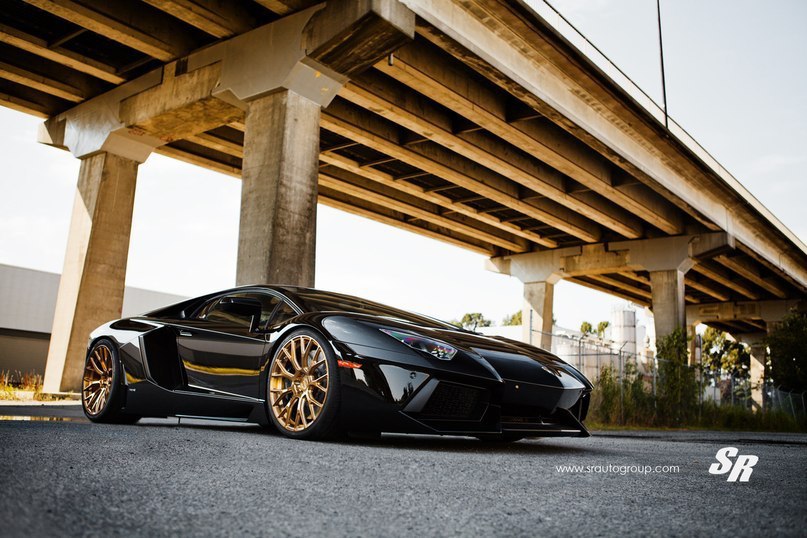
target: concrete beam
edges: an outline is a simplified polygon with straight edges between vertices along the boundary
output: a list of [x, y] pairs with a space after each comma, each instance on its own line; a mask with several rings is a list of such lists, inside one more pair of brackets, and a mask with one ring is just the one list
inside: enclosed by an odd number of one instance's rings
[[[665, 336], [674, 330], [685, 326], [685, 272], [694, 265], [697, 258], [723, 251], [733, 245], [731, 237], [723, 233], [717, 233], [608, 243], [506, 256], [490, 259], [490, 266], [493, 270], [514, 276], [525, 283], [577, 277], [576, 282], [588, 283], [578, 277], [586, 277], [621, 292], [634, 301], [637, 296], [639, 303], [651, 299], [657, 337]], [[638, 270], [650, 272], [650, 291], [631, 286], [627, 283], [604, 275], [610, 273], [631, 273]]]
[[240, 141], [235, 141], [227, 137], [217, 135], [215, 132], [207, 132], [187, 137], [185, 139], [196, 144], [230, 155], [239, 159], [243, 159], [244, 152], [243, 149], [243, 136]]
[[640, 221], [623, 209], [601, 197], [596, 198], [567, 191], [563, 175], [510, 146], [479, 131], [454, 134], [450, 116], [420, 97], [401, 91], [401, 86], [395, 86], [391, 82], [371, 73], [366, 73], [351, 82], [340, 92], [340, 96], [357, 105], [373, 112], [507, 178], [599, 223], [625, 237], [636, 238], [643, 236], [643, 229]]
[[45, 40], [12, 27], [0, 24], [0, 42], [8, 44], [27, 52], [84, 73], [113, 84], [122, 84], [126, 79], [117, 73], [115, 67], [87, 58], [82, 55], [57, 46], [53, 47]]
[[304, 45], [309, 58], [345, 76], [351, 77], [361, 72], [413, 39], [415, 34], [415, 14], [397, 0], [328, 0], [323, 10], [314, 17], [307, 27]]
[[24, 99], [4, 93], [0, 93], [0, 103], [5, 106], [11, 109], [41, 118], [47, 118], [54, 109], [56, 105], [50, 106], [40, 99], [36, 102], [29, 99]]
[[471, 71], [458, 62], [453, 65], [434, 48], [421, 42], [410, 44], [395, 53], [394, 62], [383, 61], [376, 64], [376, 68], [422, 94], [439, 102], [508, 142], [532, 155], [599, 194], [608, 198], [651, 224], [672, 235], [684, 233], [681, 216], [676, 209], [659, 195], [643, 186], [636, 188], [618, 185], [612, 176], [612, 164], [566, 132], [546, 122], [510, 122], [508, 116], [506, 91], [497, 92], [490, 86], [482, 84], [470, 75]]
[[[80, 158], [101, 151], [111, 151], [141, 162], [154, 148], [174, 140], [196, 135], [214, 127], [242, 119], [248, 101], [281, 89], [289, 89], [321, 105], [327, 105], [347, 79], [340, 69], [353, 73], [365, 62], [372, 63], [414, 33], [414, 19], [412, 13], [391, 0], [350, 4], [347, 15], [359, 17], [358, 21], [346, 16], [335, 26], [322, 18], [348, 0], [338, 0], [325, 10], [319, 5], [193, 53], [182, 59], [107, 92], [49, 120], [40, 141], [68, 149]], [[47, 5], [60, 13], [82, 13], [89, 18], [88, 9], [65, 0]], [[362, 44], [361, 38], [375, 39], [372, 52]], [[347, 54], [350, 46], [359, 47], [361, 54]], [[329, 56], [332, 51], [339, 51], [339, 59]], [[410, 26], [408, 35], [397, 28]], [[347, 64], [341, 54], [354, 58]], [[391, 28], [399, 32], [393, 36]]]
[[346, 157], [333, 153], [322, 153], [319, 158], [322, 162], [356, 174], [388, 187], [433, 203], [439, 206], [504, 231], [531, 241], [539, 245], [551, 248], [557, 247], [557, 243], [536, 233], [524, 230], [514, 224], [505, 222], [491, 215], [481, 212], [467, 204], [455, 201], [448, 197], [437, 192], [430, 192], [424, 188], [404, 180], [399, 180], [391, 175], [371, 167], [361, 166], [358, 162]]
[[731, 237], [723, 233], [716, 233], [603, 243], [578, 247], [513, 255], [491, 260], [500, 271], [515, 276], [524, 282], [544, 280], [548, 274], [557, 274], [563, 278], [595, 274], [616, 273], [640, 270], [651, 271], [676, 270], [684, 273], [695, 264], [695, 259], [718, 248], [729, 248], [732, 244]]
[[98, 326], [121, 315], [137, 169], [137, 162], [106, 153], [99, 153], [82, 160], [68, 238], [64, 267], [60, 281], [43, 389], [47, 393], [80, 390], [88, 334]]
[[239, 161], [238, 165], [226, 163], [207, 155], [200, 155], [197, 151], [192, 152], [172, 145], [165, 145], [155, 149], [155, 152], [181, 161], [225, 174], [238, 179], [241, 179], [241, 164]]
[[[651, 282], [649, 278], [637, 274], [632, 272], [620, 272], [619, 275], [625, 278], [639, 282], [643, 284], [649, 288], [651, 286]], [[700, 301], [694, 297], [689, 294], [685, 295], [685, 300], [689, 303], [699, 303]], [[685, 285], [689, 287], [690, 280], [685, 277]]]
[[602, 233], [598, 225], [574, 212], [547, 199], [540, 202], [526, 201], [519, 198], [518, 189], [496, 174], [488, 174], [479, 166], [440, 147], [426, 147], [422, 145], [407, 147], [400, 144], [398, 131], [390, 132], [382, 125], [376, 125], [364, 111], [347, 107], [337, 100], [323, 113], [322, 122], [323, 128], [455, 184], [565, 232], [586, 241], [598, 241]]
[[309, 7], [318, 2], [315, 0], [254, 0], [259, 4], [273, 12], [279, 15], [286, 15]]
[[169, 17], [158, 19], [146, 15], [133, 4], [125, 2], [107, 2], [103, 0], [84, 0], [82, 4], [69, 0], [24, 0], [28, 3], [42, 10], [103, 36], [113, 39], [149, 56], [165, 61], [170, 61], [198, 46], [186, 37], [180, 24]]
[[248, 31], [254, 26], [250, 15], [239, 2], [215, 2], [211, 0], [143, 0], [148, 4], [217, 38], [225, 38]]
[[607, 289], [598, 283], [590, 282], [587, 279], [592, 277], [571, 277], [566, 280], [584, 287], [603, 293], [607, 293], [633, 303], [649, 308], [651, 304], [649, 300], [633, 294], [621, 290]]
[[439, 2], [432, 0], [406, 0], [406, 4], [425, 22], [418, 25], [418, 32], [571, 133], [610, 160], [715, 231], [722, 230], [736, 237], [782, 272], [790, 275], [803, 287], [807, 287], [807, 245], [784, 226], [735, 179], [701, 148], [685, 141], [687, 135], [679, 130], [672, 134], [618, 89], [604, 81], [601, 73], [551, 32], [536, 31], [534, 25], [500, 2]]
[[765, 278], [761, 275], [748, 263], [738, 256], [732, 257], [722, 255], [716, 257], [715, 261], [728, 268], [737, 274], [781, 299], [787, 298], [787, 292], [777, 283]]
[[636, 295], [650, 301], [652, 296], [651, 292], [615, 278], [603, 275], [595, 274], [587, 275], [590, 279], [625, 292]]
[[440, 213], [439, 209], [426, 202], [420, 204], [404, 201], [384, 193], [347, 181], [341, 177], [350, 174], [337, 170], [329, 172], [327, 168], [319, 174], [319, 186], [337, 191], [381, 205], [421, 220], [456, 231], [460, 234], [480, 240], [514, 252], [523, 252], [528, 250], [527, 242], [516, 240], [516, 238], [498, 235], [444, 215]]
[[703, 263], [699, 263], [693, 267], [693, 271], [698, 273], [722, 285], [731, 290], [736, 292], [745, 297], [756, 300], [761, 298], [758, 293], [742, 283], [730, 274], [712, 265], [707, 265]]
[[686, 306], [687, 323], [691, 325], [711, 322], [740, 320], [744, 321], [751, 320], [762, 320], [766, 322], [779, 322], [791, 311], [804, 304], [804, 301], [796, 300], [765, 300], [761, 301], [749, 301], [708, 303]]
[[86, 97], [81, 90], [68, 84], [11, 64], [0, 62], [0, 78], [11, 81], [72, 102], [80, 102]]
[[119, 117], [122, 124], [131, 132], [135, 132], [157, 138], [165, 143], [189, 137], [243, 118], [245, 112], [239, 107], [217, 98], [213, 95], [219, 87], [222, 75], [220, 62], [205, 66], [187, 73], [182, 73], [177, 76], [177, 61], [164, 66], [160, 84], [122, 100], [119, 109]]
[[[195, 135], [214, 127], [244, 118], [245, 101], [267, 94], [280, 88], [291, 89], [320, 104], [329, 103], [344, 80], [341, 76], [307, 59], [303, 45], [304, 30], [319, 9], [315, 7], [196, 52], [179, 62], [174, 62], [102, 94], [50, 119], [40, 131], [40, 142], [68, 149], [79, 158], [105, 150], [142, 163], [155, 148], [179, 138]], [[266, 55], [264, 50], [272, 50], [274, 54]], [[285, 47], [278, 47], [275, 43], [283, 43]]]
[[731, 298], [729, 295], [711, 285], [706, 284], [688, 276], [685, 279], [685, 285], [706, 294], [719, 301], [727, 301]]
[[377, 206], [373, 207], [364, 200], [358, 199], [343, 195], [320, 192], [319, 203], [349, 213], [381, 223], [434, 239], [469, 251], [488, 256], [492, 253], [490, 245], [486, 247], [465, 238], [460, 238], [451, 230], [434, 226], [422, 221], [407, 221], [401, 216], [394, 216], [385, 208]]

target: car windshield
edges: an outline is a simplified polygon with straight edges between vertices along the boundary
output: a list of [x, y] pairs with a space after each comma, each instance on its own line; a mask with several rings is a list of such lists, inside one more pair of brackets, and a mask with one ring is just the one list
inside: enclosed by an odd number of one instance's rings
[[293, 293], [304, 303], [302, 306], [308, 311], [339, 311], [357, 313], [383, 317], [399, 320], [427, 328], [461, 330], [454, 325], [426, 316], [411, 313], [359, 298], [341, 294], [308, 289], [295, 289]]

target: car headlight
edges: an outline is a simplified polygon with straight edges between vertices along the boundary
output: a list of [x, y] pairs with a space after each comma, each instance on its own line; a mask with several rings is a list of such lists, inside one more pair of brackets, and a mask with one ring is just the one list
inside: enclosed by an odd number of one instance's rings
[[391, 329], [380, 329], [381, 331], [413, 349], [425, 352], [441, 360], [450, 360], [456, 355], [457, 349], [444, 342], [415, 334]]

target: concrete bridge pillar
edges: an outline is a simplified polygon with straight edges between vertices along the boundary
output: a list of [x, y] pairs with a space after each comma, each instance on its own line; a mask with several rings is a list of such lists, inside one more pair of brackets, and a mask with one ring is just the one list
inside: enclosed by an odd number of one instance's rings
[[[366, 1], [330, 0], [323, 6], [317, 6], [236, 39], [228, 51], [222, 74], [222, 83], [216, 91], [222, 98], [246, 107], [240, 225], [236, 282], [240, 285], [265, 283], [313, 286], [315, 273], [317, 189], [319, 156], [319, 128], [321, 107], [327, 106], [351, 75], [362, 71], [414, 37], [415, 14], [396, 0]], [[255, 73], [256, 66], [264, 66], [265, 72]], [[271, 59], [266, 59], [267, 50], [271, 51]]]
[[246, 113], [237, 273], [237, 285], [268, 283], [314, 286], [320, 105], [290, 90], [281, 90], [249, 102]]
[[513, 276], [525, 283], [523, 320], [525, 327], [529, 327], [529, 311], [533, 311], [533, 327], [525, 330], [525, 338], [528, 342], [533, 329], [550, 332], [552, 324], [552, 293], [554, 284], [562, 278], [585, 276], [603, 276], [612, 273], [646, 271], [650, 273], [651, 300], [654, 317], [656, 338], [664, 337], [677, 329], [684, 329], [686, 322], [684, 275], [700, 258], [707, 258], [733, 248], [733, 238], [725, 233], [695, 234], [654, 239], [623, 241], [539, 251], [489, 259], [488, 269]]
[[734, 248], [734, 238], [729, 234], [721, 232], [695, 235], [686, 235], [655, 239], [608, 243], [608, 250], [617, 252], [624, 251], [628, 265], [648, 271], [650, 276], [651, 298], [651, 308], [653, 313], [656, 339], [663, 338], [678, 329], [686, 330], [685, 275], [696, 263], [700, 259], [706, 259]]
[[60, 282], [47, 362], [43, 390], [47, 393], [75, 390], [81, 383], [84, 359], [89, 333], [98, 325], [121, 316], [138, 162], [112, 153], [102, 152], [82, 158], [72, 215], [63, 272]]
[[361, 72], [414, 38], [415, 14], [397, 0], [329, 0], [203, 49], [152, 71], [49, 119], [40, 131], [40, 142], [69, 150], [83, 160], [46, 370], [45, 391], [52, 392], [79, 390], [88, 334], [98, 325], [121, 316], [122, 303], [137, 166], [158, 146], [243, 120], [245, 132], [237, 283], [278, 283], [311, 286], [314, 282], [315, 237], [320, 113], [352, 75]]
[[547, 350], [551, 351], [553, 322], [554, 286], [560, 277], [554, 277], [538, 282], [532, 282], [524, 283], [524, 304], [522, 312], [523, 341], [535, 345]]
[[523, 283], [522, 334], [523, 341], [551, 351], [552, 341], [554, 297], [554, 285], [563, 278], [563, 265], [565, 257], [581, 253], [580, 247], [574, 247], [523, 254], [500, 258], [490, 258], [487, 269], [516, 277]]
[[767, 356], [767, 347], [765, 343], [766, 333], [761, 332], [757, 333], [751, 333], [734, 335], [738, 341], [749, 346], [750, 356], [749, 380], [751, 387], [751, 393], [752, 403], [754, 410], [762, 410], [764, 407], [764, 387], [765, 379], [764, 375]]
[[652, 306], [656, 336], [659, 337], [668, 335], [677, 329], [684, 329], [686, 320], [685, 313], [684, 272], [676, 268], [673, 269], [650, 271]]
[[[694, 325], [700, 323], [742, 321], [763, 321], [768, 332], [784, 319], [786, 315], [795, 309], [804, 308], [805, 304], [802, 300], [764, 300], [758, 301], [723, 302], [686, 306], [687, 323]], [[767, 355], [767, 347], [765, 343], [766, 332], [755, 332], [732, 335], [736, 340], [749, 346], [751, 355], [750, 376], [752, 395], [755, 409], [763, 409], [764, 371]]]

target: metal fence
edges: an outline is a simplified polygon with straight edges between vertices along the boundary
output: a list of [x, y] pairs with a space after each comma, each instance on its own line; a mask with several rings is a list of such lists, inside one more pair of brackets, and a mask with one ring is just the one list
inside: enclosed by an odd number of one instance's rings
[[[552, 352], [565, 361], [573, 365], [595, 384], [599, 381], [603, 368], [607, 367], [622, 387], [622, 381], [629, 375], [631, 381], [640, 376], [649, 392], [656, 396], [659, 368], [666, 360], [647, 353], [637, 353], [633, 351], [625, 351], [626, 343], [606, 341], [592, 335], [587, 336], [571, 335], [563, 333], [552, 333]], [[711, 403], [721, 406], [736, 406], [750, 409], [754, 409], [753, 388], [750, 378], [719, 371], [704, 371], [697, 365], [691, 365], [699, 385], [699, 403]], [[807, 416], [807, 393], [799, 393], [787, 392], [767, 381], [763, 387], [761, 395], [764, 409], [781, 411], [797, 418]], [[533, 341], [539, 341], [542, 335], [550, 335], [536, 330], [533, 335]]]
[[795, 418], [802, 418], [807, 416], [807, 393], [788, 392], [770, 384], [766, 387], [765, 394], [765, 404], [768, 409], [780, 411], [789, 414]]

